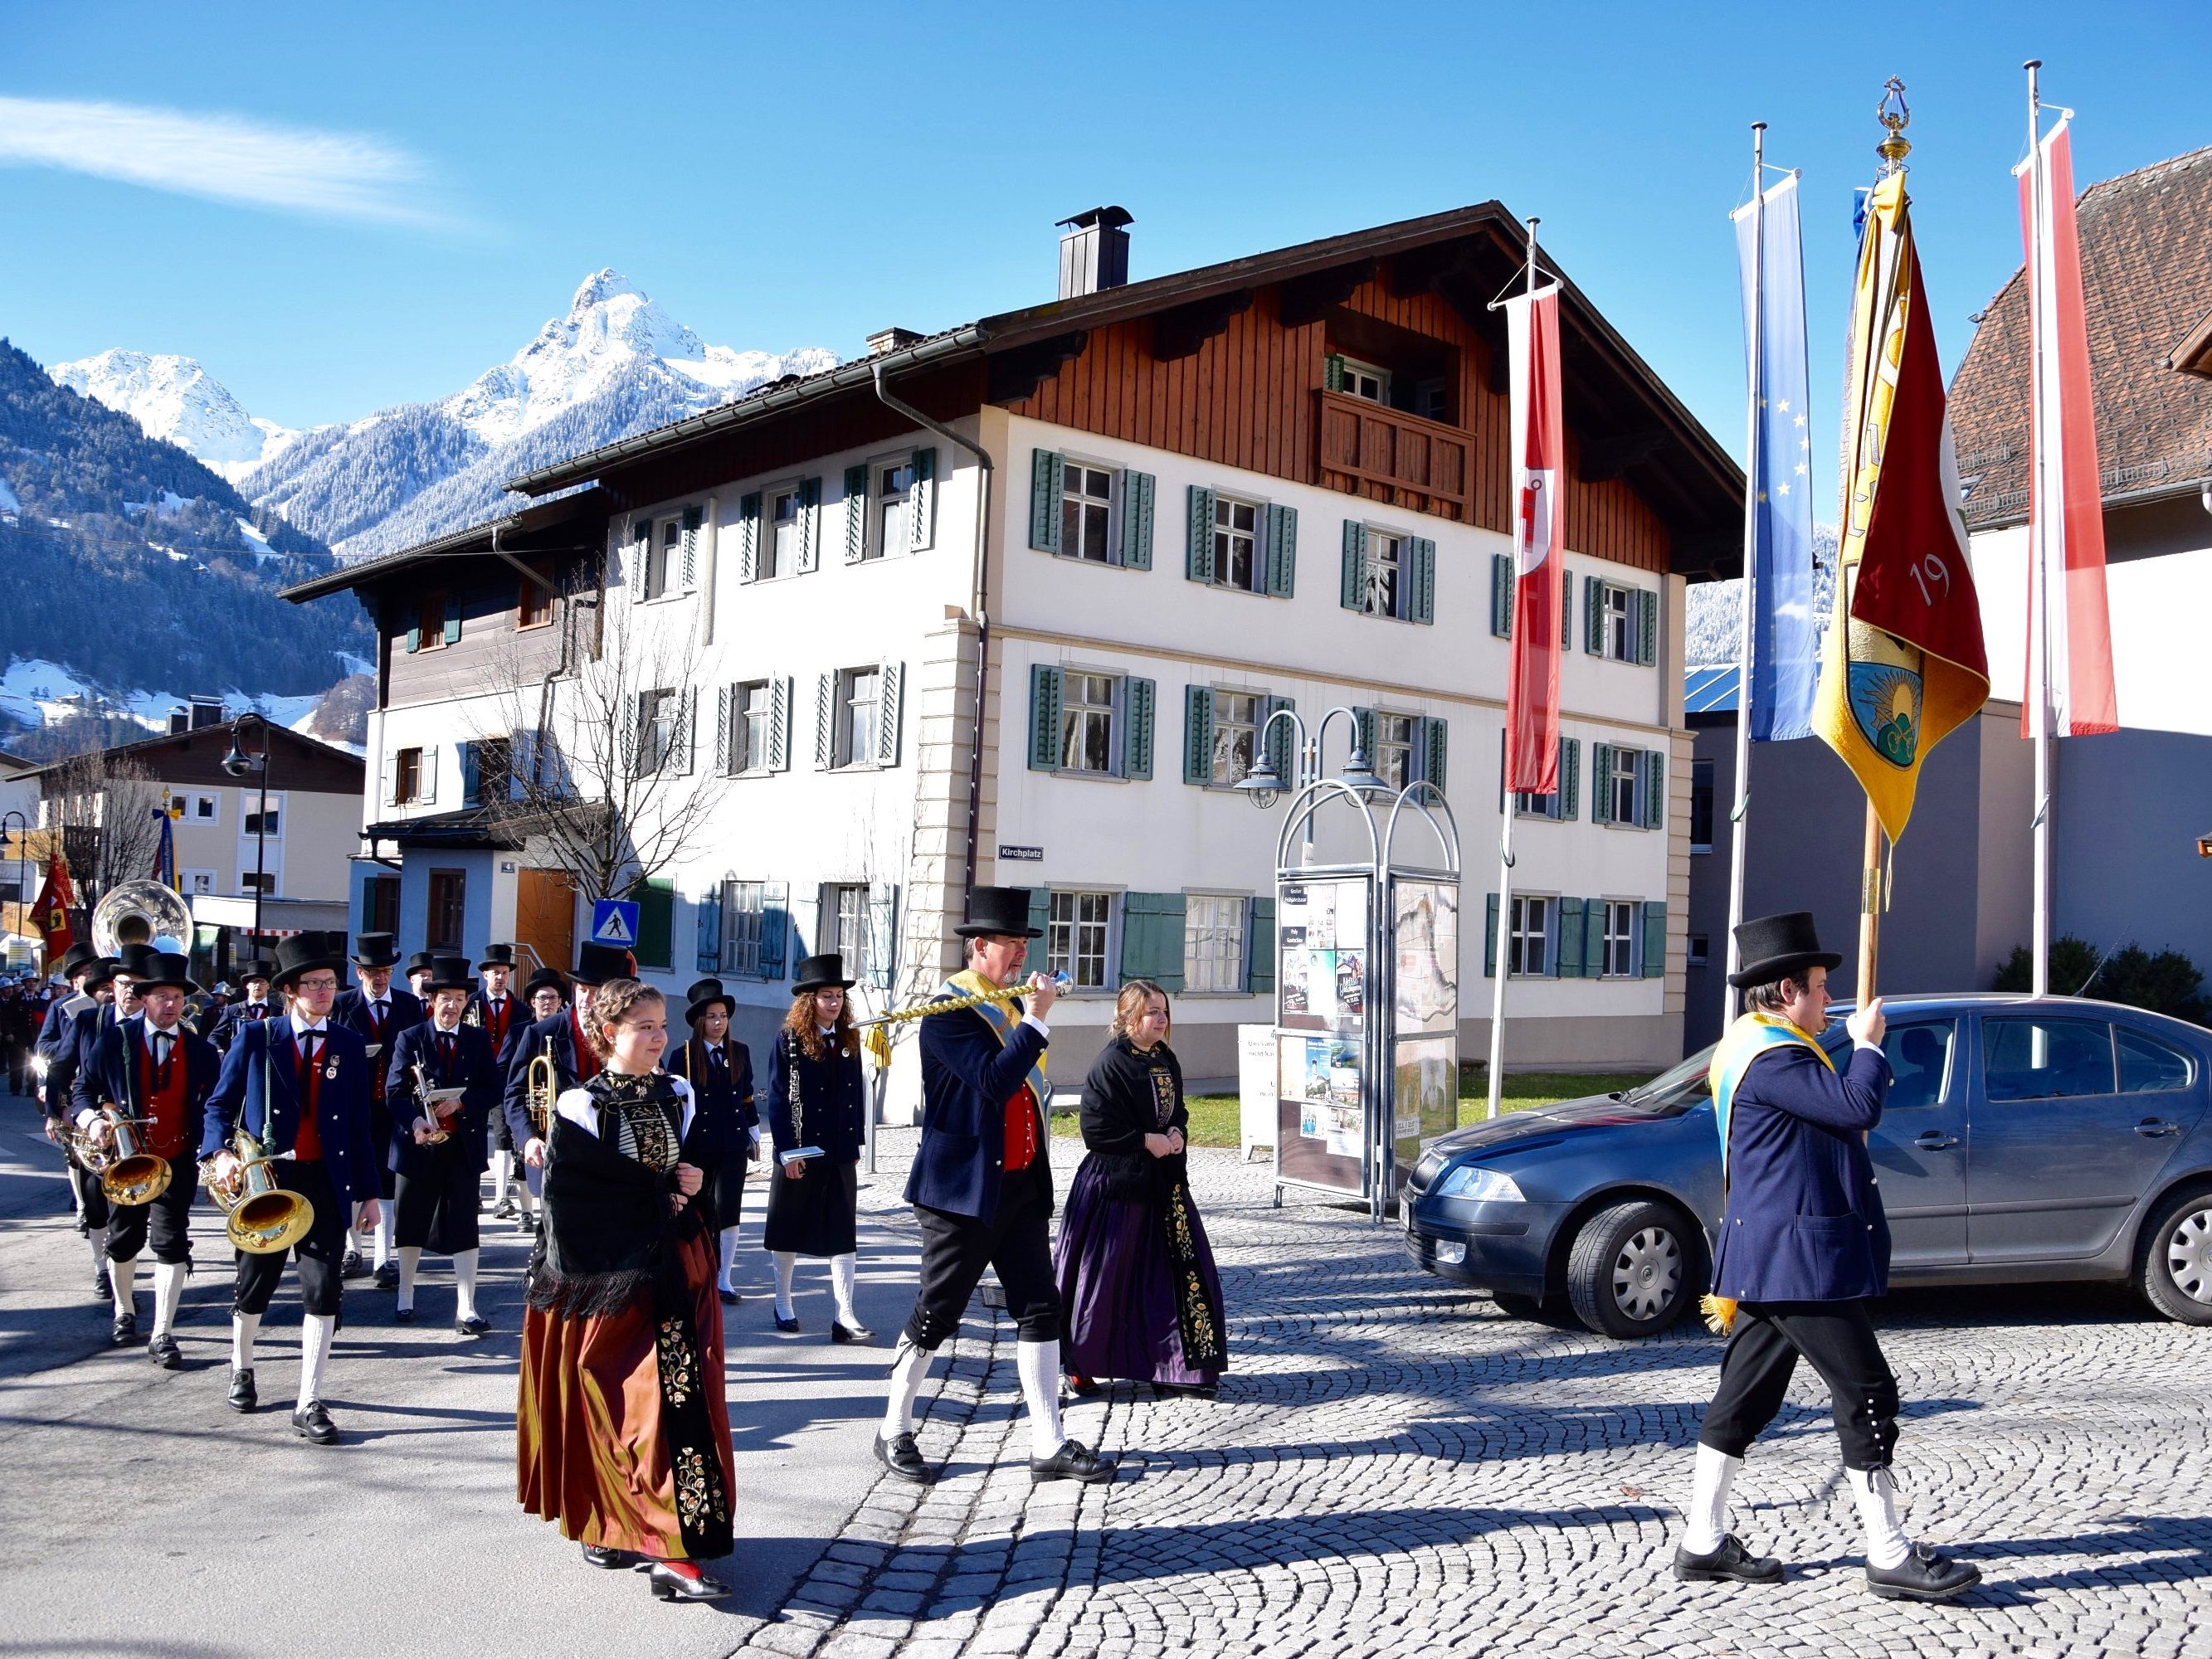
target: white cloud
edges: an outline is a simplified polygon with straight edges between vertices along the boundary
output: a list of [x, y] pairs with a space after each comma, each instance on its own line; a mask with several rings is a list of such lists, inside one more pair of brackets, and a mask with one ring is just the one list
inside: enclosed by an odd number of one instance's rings
[[423, 167], [410, 154], [373, 137], [276, 126], [229, 115], [202, 115], [145, 106], [0, 96], [0, 164], [47, 166], [216, 200], [320, 216], [399, 224], [435, 225], [447, 221], [428, 203]]

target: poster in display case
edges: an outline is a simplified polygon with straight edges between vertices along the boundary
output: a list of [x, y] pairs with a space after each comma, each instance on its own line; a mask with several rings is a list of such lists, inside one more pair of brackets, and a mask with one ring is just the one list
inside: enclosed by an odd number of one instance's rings
[[1366, 1184], [1368, 1068], [1369, 877], [1310, 878], [1282, 884], [1278, 896], [1279, 1087], [1278, 1173], [1297, 1182], [1358, 1194]]

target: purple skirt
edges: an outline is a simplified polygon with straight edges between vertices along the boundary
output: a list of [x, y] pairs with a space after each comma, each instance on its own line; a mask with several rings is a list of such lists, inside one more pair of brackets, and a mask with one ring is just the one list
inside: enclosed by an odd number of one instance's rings
[[[1096, 1158], [1087, 1157], [1073, 1178], [1055, 1249], [1055, 1266], [1063, 1311], [1063, 1360], [1069, 1375], [1091, 1379], [1121, 1379], [1188, 1387], [1212, 1383], [1227, 1362], [1200, 1367], [1188, 1362], [1178, 1295], [1181, 1279], [1161, 1202], [1111, 1199]], [[1195, 1206], [1186, 1209], [1201, 1307], [1188, 1311], [1211, 1322], [1216, 1349], [1226, 1352], [1220, 1281]]]

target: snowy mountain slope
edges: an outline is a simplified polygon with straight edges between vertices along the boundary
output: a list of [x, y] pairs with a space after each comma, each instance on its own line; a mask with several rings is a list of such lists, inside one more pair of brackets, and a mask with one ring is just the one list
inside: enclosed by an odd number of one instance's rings
[[423, 490], [468, 468], [488, 453], [485, 442], [434, 404], [396, 408], [354, 426], [320, 428], [240, 481], [240, 489], [256, 505], [270, 507], [343, 555], [346, 539], [372, 531], [398, 514]]
[[248, 414], [232, 393], [193, 358], [111, 349], [89, 358], [52, 365], [47, 372], [57, 383], [136, 419], [149, 435], [175, 443], [232, 483], [274, 457], [299, 439], [300, 432]]
[[[1741, 586], [1739, 579], [1693, 584], [1688, 590], [1686, 666], [1730, 665], [1738, 659], [1741, 633]], [[1832, 609], [1838, 538], [1833, 527], [1816, 525], [1814, 531], [1814, 613], [1817, 627], [1824, 623]]]

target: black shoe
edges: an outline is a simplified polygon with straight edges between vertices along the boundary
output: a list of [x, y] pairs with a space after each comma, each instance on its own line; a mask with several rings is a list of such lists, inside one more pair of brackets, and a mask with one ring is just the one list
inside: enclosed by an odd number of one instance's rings
[[857, 1324], [849, 1327], [839, 1322], [833, 1321], [831, 1330], [831, 1342], [837, 1344], [864, 1344], [871, 1341], [875, 1334], [871, 1328]]
[[719, 1298], [722, 1304], [728, 1306], [736, 1306], [741, 1304], [742, 1297], [738, 1292], [726, 1289], [718, 1289]]
[[633, 1553], [586, 1543], [581, 1546], [582, 1557], [590, 1565], [605, 1570], [623, 1570], [641, 1565], [641, 1559]]
[[341, 1276], [343, 1279], [355, 1279], [365, 1276], [368, 1271], [366, 1261], [358, 1251], [349, 1249], [343, 1255], [341, 1265]]
[[258, 1396], [254, 1372], [252, 1369], [240, 1370], [234, 1369], [227, 1401], [233, 1410], [243, 1413], [252, 1413], [258, 1407]]
[[148, 1347], [149, 1360], [158, 1368], [169, 1370], [181, 1370], [184, 1364], [180, 1349], [172, 1335], [164, 1333], [152, 1338]]
[[413, 1323], [416, 1317], [415, 1310], [410, 1307], [396, 1309], [394, 1316], [395, 1323], [404, 1325]]
[[374, 1270], [374, 1283], [376, 1288], [382, 1290], [396, 1290], [399, 1282], [399, 1273], [397, 1264], [388, 1261]]
[[1784, 1566], [1778, 1559], [1755, 1556], [1747, 1552], [1734, 1534], [1725, 1534], [1716, 1550], [1700, 1555], [1679, 1546], [1674, 1555], [1672, 1571], [1676, 1580], [1687, 1583], [1714, 1582], [1735, 1582], [1748, 1583], [1778, 1583], [1784, 1579]]
[[[505, 1220], [513, 1219], [516, 1214], [516, 1206], [511, 1194], [501, 1198], [491, 1212], [495, 1218]], [[596, 1547], [586, 1546], [586, 1553]]]
[[1917, 1544], [1899, 1566], [1885, 1569], [1869, 1564], [1865, 1570], [1869, 1587], [1877, 1597], [1933, 1603], [1951, 1599], [1979, 1583], [1982, 1575], [1977, 1566], [1942, 1555], [1929, 1545]]
[[534, 1235], [538, 1231], [539, 1223], [536, 1214], [526, 1213], [516, 1216], [517, 1231], [525, 1235]]
[[654, 1598], [660, 1601], [709, 1601], [723, 1600], [732, 1594], [730, 1587], [708, 1576], [693, 1565], [690, 1574], [678, 1571], [670, 1563], [655, 1561], [648, 1571], [649, 1587]]
[[337, 1443], [340, 1435], [320, 1400], [313, 1400], [303, 1410], [295, 1410], [291, 1417], [295, 1432], [317, 1444], [325, 1445]]
[[1091, 1451], [1077, 1440], [1068, 1439], [1050, 1457], [1029, 1460], [1033, 1483], [1060, 1480], [1073, 1480], [1086, 1484], [1104, 1484], [1115, 1480], [1117, 1468], [1114, 1461]]
[[1096, 1380], [1080, 1376], [1070, 1375], [1067, 1378], [1068, 1392], [1075, 1397], [1085, 1399], [1098, 1397], [1104, 1393], [1103, 1386]]
[[788, 1316], [777, 1313], [774, 1317], [775, 1328], [780, 1332], [796, 1334], [800, 1330], [799, 1322], [795, 1315]]
[[103, 1265], [96, 1268], [94, 1284], [94, 1294], [96, 1299], [112, 1302], [112, 1286], [108, 1269]]
[[125, 1346], [133, 1341], [137, 1336], [137, 1327], [135, 1312], [125, 1311], [114, 1315], [111, 1333], [112, 1346]]
[[472, 1314], [457, 1320], [454, 1328], [456, 1334], [471, 1338], [483, 1336], [489, 1332], [491, 1328], [489, 1321], [479, 1315]]
[[875, 1459], [890, 1473], [902, 1479], [918, 1485], [933, 1485], [936, 1477], [920, 1454], [915, 1436], [910, 1432], [902, 1433], [888, 1439], [879, 1431], [873, 1442]]

